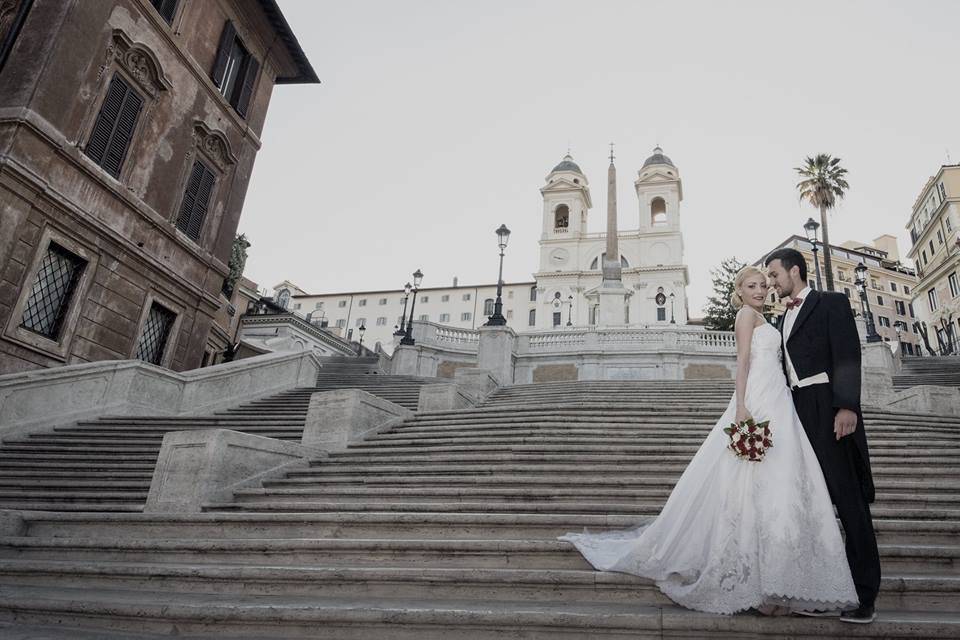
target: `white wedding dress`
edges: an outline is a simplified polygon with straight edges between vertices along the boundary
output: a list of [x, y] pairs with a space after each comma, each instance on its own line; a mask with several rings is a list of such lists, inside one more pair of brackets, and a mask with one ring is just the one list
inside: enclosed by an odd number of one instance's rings
[[647, 523], [627, 531], [567, 534], [559, 539], [571, 542], [595, 568], [652, 578], [665, 595], [686, 608], [727, 615], [753, 607], [774, 604], [802, 610], [824, 610], [856, 607], [858, 600], [838, 525], [819, 463], [798, 418], [781, 367], [781, 336], [777, 329], [765, 323], [753, 331], [745, 404], [756, 421], [770, 420], [773, 445], [760, 463], [738, 459], [727, 447], [730, 438], [721, 430], [735, 420], [735, 396], [684, 472], [659, 515]]

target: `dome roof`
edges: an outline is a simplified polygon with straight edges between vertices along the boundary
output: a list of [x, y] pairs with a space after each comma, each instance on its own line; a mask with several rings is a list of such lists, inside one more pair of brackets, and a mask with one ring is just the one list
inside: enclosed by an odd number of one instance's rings
[[582, 171], [578, 165], [573, 160], [572, 156], [568, 153], [559, 164], [554, 167], [551, 172], [564, 171], [570, 171], [578, 173], [582, 175]]
[[643, 168], [649, 165], [663, 164], [675, 167], [670, 158], [664, 155], [661, 147], [657, 146], [653, 151], [653, 155], [647, 158], [643, 164]]

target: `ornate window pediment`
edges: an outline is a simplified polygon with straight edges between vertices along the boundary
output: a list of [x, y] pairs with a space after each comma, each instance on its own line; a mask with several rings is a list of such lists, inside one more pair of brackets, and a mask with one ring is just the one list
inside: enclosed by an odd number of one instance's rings
[[155, 99], [160, 92], [168, 90], [172, 85], [163, 73], [162, 68], [156, 55], [145, 46], [130, 39], [123, 31], [116, 29], [112, 35], [111, 41], [107, 48], [107, 54], [105, 63], [100, 70], [102, 74], [114, 60], [122, 67], [147, 95]]
[[202, 122], [196, 121], [194, 125], [193, 136], [195, 147], [211, 160], [221, 172], [225, 172], [230, 166], [236, 164], [237, 160], [230, 147], [229, 141], [223, 133], [209, 128]]

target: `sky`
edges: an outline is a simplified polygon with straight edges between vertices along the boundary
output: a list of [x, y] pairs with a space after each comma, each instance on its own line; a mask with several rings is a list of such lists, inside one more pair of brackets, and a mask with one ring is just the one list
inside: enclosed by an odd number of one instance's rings
[[495, 283], [498, 263], [495, 230], [502, 222], [512, 230], [504, 265], [504, 281], [529, 281], [538, 267], [542, 209], [540, 186], [569, 148], [592, 186], [589, 231], [604, 231], [609, 142], [617, 143], [619, 229], [637, 229], [640, 212], [632, 181], [657, 143], [678, 167], [683, 183], [680, 224], [684, 235], [691, 315], [699, 316], [711, 290], [710, 271], [728, 256], [752, 263], [801, 227], [816, 210], [797, 200], [795, 168], [809, 155], [829, 152], [849, 170], [850, 192], [829, 218], [832, 244], [896, 234], [903, 255], [910, 247], [905, 226], [922, 187], [942, 164], [960, 162], [960, 84], [957, 80], [959, 2], [605, 1], [351, 1], [280, 0], [279, 4], [322, 82], [318, 85], [283, 85], [275, 87], [240, 225], [252, 244], [245, 275], [268, 288], [287, 278], [312, 294], [400, 288], [419, 267], [426, 286]]

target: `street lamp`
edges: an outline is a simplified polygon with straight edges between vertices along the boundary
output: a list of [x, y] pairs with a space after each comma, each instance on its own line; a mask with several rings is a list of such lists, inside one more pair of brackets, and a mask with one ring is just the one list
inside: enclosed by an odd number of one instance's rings
[[404, 336], [399, 343], [402, 345], [414, 345], [415, 341], [412, 335], [412, 324], [415, 311], [415, 307], [417, 296], [423, 277], [423, 273], [418, 269], [413, 274], [413, 283], [412, 292], [413, 298]]
[[818, 245], [817, 234], [820, 224], [811, 217], [803, 226], [806, 232], [807, 238], [812, 245], [813, 259], [815, 266], [817, 289], [822, 290], [821, 276], [818, 257]]
[[572, 326], [572, 313], [573, 297], [571, 294], [568, 298], [568, 305], [569, 303], [568, 312], [568, 321], [566, 326]]
[[497, 285], [497, 292], [493, 315], [489, 316], [488, 320], [484, 326], [504, 326], [507, 324], [506, 319], [502, 314], [502, 269], [503, 265], [504, 251], [508, 243], [510, 231], [505, 224], [501, 224], [501, 226], [495, 231], [498, 238], [498, 246], [500, 250], [500, 260], [499, 273]]
[[358, 352], [357, 357], [359, 357], [362, 355], [363, 345], [362, 347], [364, 335], [366, 330], [365, 324], [361, 323], [361, 325], [358, 330], [360, 336], [358, 348]]
[[397, 326], [393, 335], [398, 336], [404, 336], [405, 334], [407, 303], [413, 286], [408, 282], [404, 286], [403, 312], [399, 326]]
[[674, 306], [675, 297], [675, 293], [671, 292], [669, 296], [671, 304], [671, 318], [670, 322], [671, 324], [675, 324]]
[[883, 339], [877, 334], [866, 289], [867, 279], [866, 281], [867, 268], [862, 261], [855, 269], [856, 279], [855, 283], [860, 294], [862, 307], [864, 311], [866, 326], [866, 340], [868, 343], [879, 342]]

